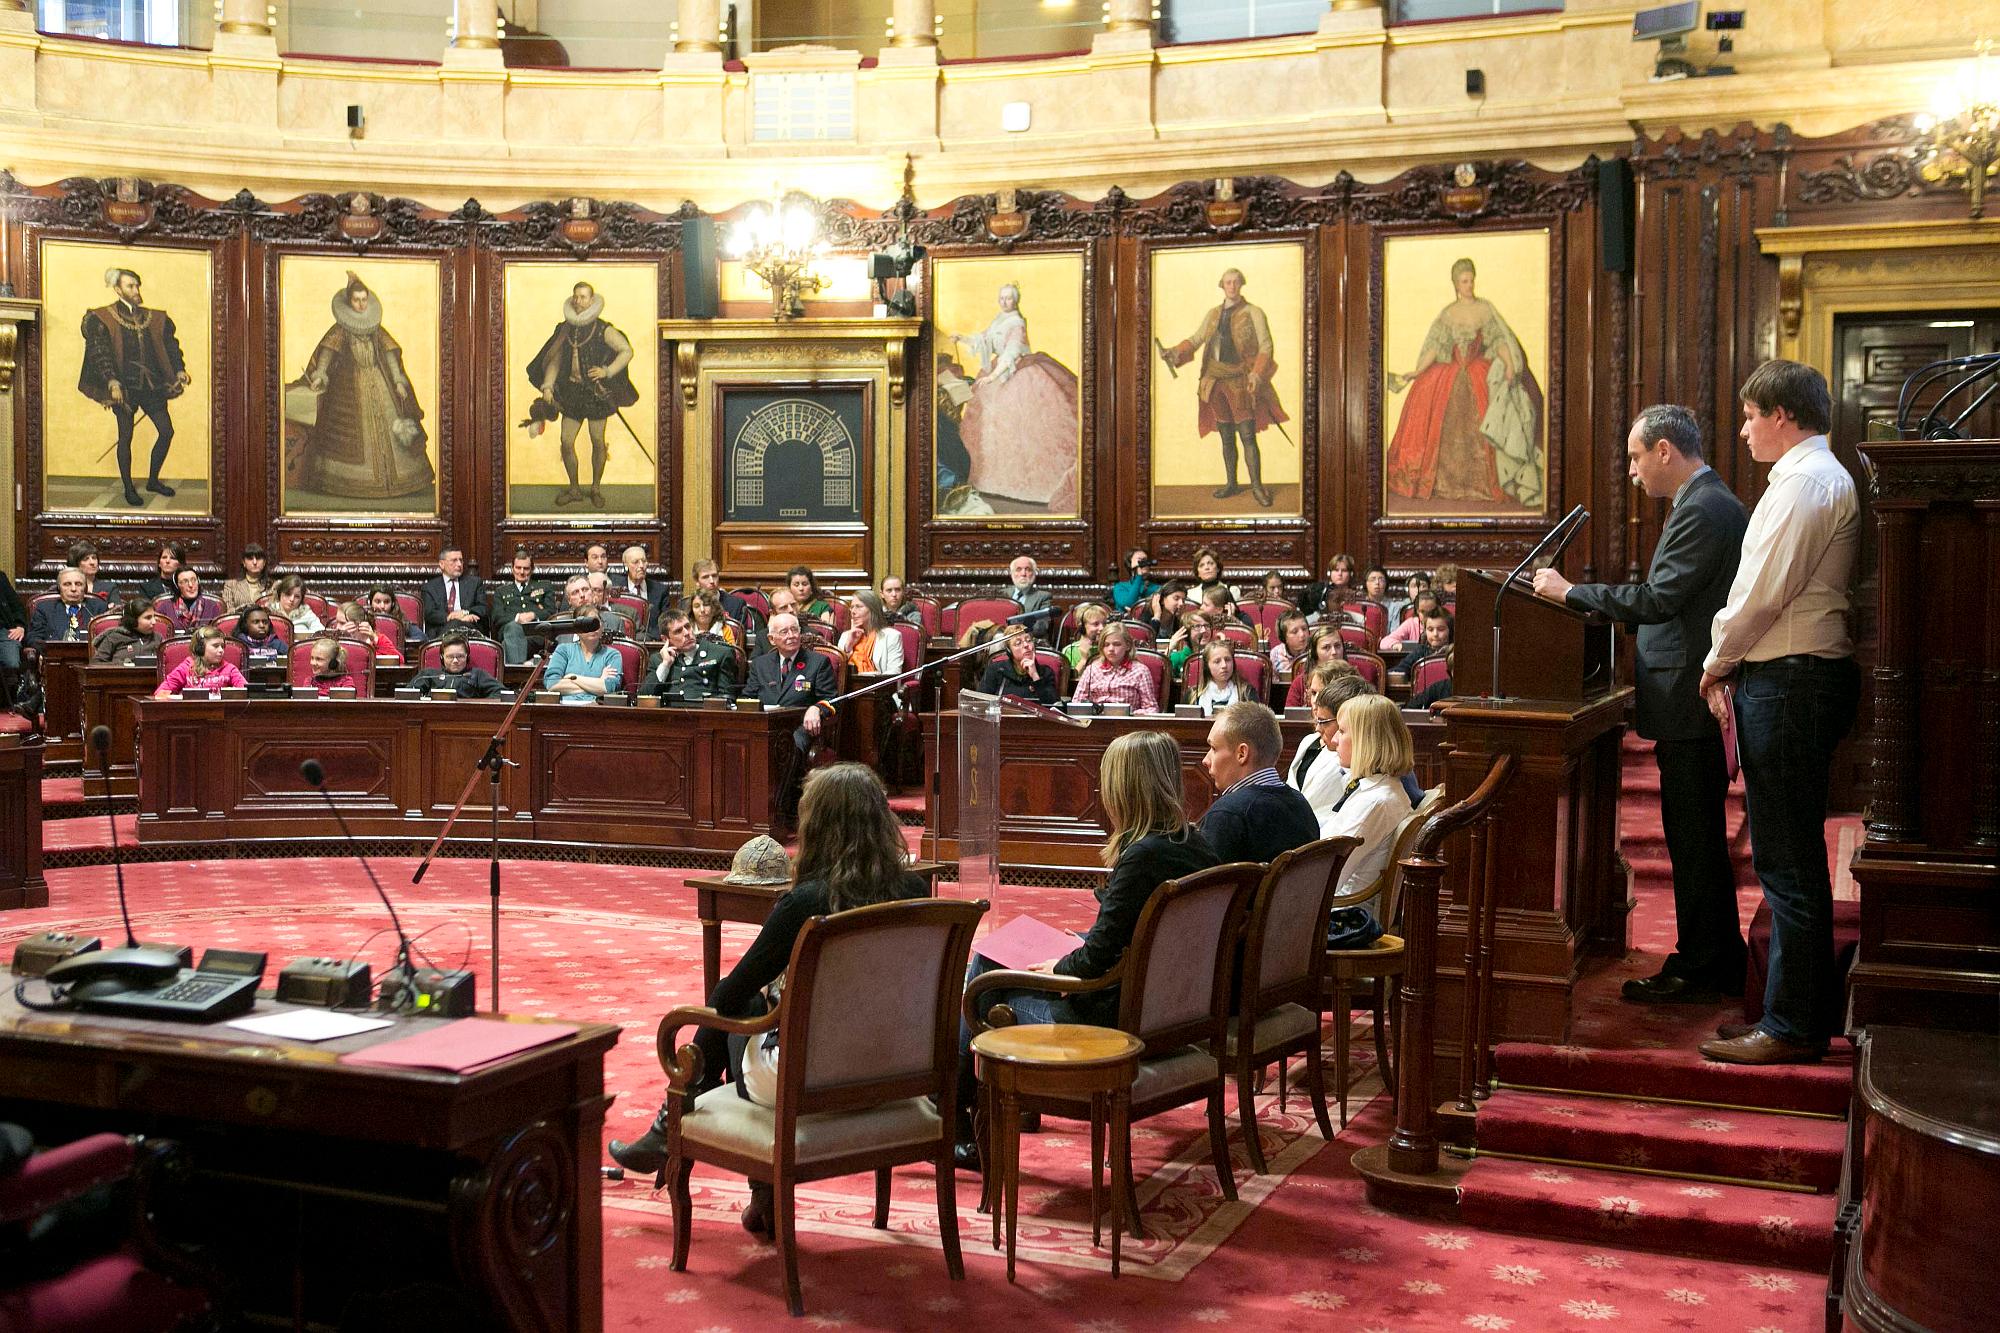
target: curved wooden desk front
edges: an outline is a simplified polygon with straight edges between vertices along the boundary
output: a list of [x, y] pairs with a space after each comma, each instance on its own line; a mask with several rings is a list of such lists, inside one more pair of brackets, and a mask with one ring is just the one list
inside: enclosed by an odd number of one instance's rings
[[[341, 838], [338, 825], [320, 794], [304, 781], [299, 765], [310, 758], [323, 764], [328, 787], [357, 838], [435, 838], [505, 711], [498, 701], [261, 699], [209, 701], [139, 699], [133, 703], [140, 757], [138, 835], [140, 843], [228, 843], [254, 850], [256, 843]], [[731, 852], [759, 832], [786, 837], [777, 789], [795, 753], [792, 737], [803, 710], [670, 709], [530, 704], [522, 709], [506, 753], [521, 766], [504, 770], [499, 795], [502, 840], [558, 848], [642, 847]], [[489, 827], [488, 785], [481, 778], [454, 833], [454, 841], [483, 842]]]

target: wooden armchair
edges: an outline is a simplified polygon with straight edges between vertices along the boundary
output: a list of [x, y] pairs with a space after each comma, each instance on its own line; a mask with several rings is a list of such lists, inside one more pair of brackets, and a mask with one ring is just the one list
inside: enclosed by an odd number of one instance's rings
[[[697, 1159], [772, 1185], [776, 1240], [791, 1314], [804, 1314], [797, 1262], [794, 1196], [797, 1183], [873, 1170], [876, 1178], [875, 1227], [887, 1227], [891, 1167], [925, 1160], [934, 1164], [941, 1235], [949, 1277], [962, 1279], [953, 1157], [959, 1003], [973, 934], [986, 902], [933, 899], [879, 904], [809, 920], [795, 943], [778, 1009], [756, 1019], [729, 1019], [706, 1007], [676, 1007], [661, 1020], [657, 1049], [668, 1080], [668, 1156], [659, 1178], [671, 1191], [674, 1232], [672, 1269], [684, 1272], [690, 1239], [690, 1172]], [[690, 1024], [756, 1037], [775, 1029], [780, 1038], [776, 1106], [760, 1106], [725, 1084], [695, 1099], [689, 1091], [701, 1081], [701, 1052], [692, 1044], [675, 1049], [679, 1029]]]
[[1320, 840], [1273, 859], [1249, 905], [1237, 1012], [1230, 1022], [1228, 1050], [1237, 1082], [1239, 1115], [1252, 1166], [1259, 1173], [1268, 1173], [1255, 1120], [1253, 1077], [1269, 1065], [1305, 1053], [1308, 1090], [1323, 1138], [1330, 1141], [1334, 1135], [1327, 1111], [1321, 1055], [1320, 999], [1328, 954], [1325, 945], [1327, 922], [1342, 870], [1360, 840], [1345, 836]]
[[[1123, 958], [1108, 972], [1092, 980], [1028, 971], [994, 970], [974, 978], [964, 994], [965, 1015], [973, 1033], [1014, 1023], [1013, 1011], [1003, 1004], [982, 1008], [979, 997], [995, 990], [1031, 989], [1072, 996], [1120, 987], [1117, 1027], [1146, 1043], [1129, 1099], [1132, 1122], [1206, 1099], [1212, 1158], [1222, 1192], [1229, 1201], [1237, 1198], [1226, 1140], [1224, 1070], [1236, 942], [1245, 906], [1263, 879], [1264, 867], [1256, 863], [1233, 863], [1162, 884], [1143, 908]], [[1022, 1110], [1093, 1122], [1093, 1138], [1100, 1132], [1089, 1102], [1036, 1097], [1022, 1099]], [[1135, 1186], [1128, 1170], [1123, 1184], [1133, 1236], [1143, 1238]]]
[[[1387, 1033], [1395, 997], [1389, 983], [1403, 974], [1407, 960], [1406, 940], [1393, 933], [1385, 933], [1364, 949], [1327, 950], [1324, 990], [1334, 1025], [1337, 1087], [1343, 1129], [1347, 1122], [1348, 1061], [1350, 996], [1356, 982], [1369, 983], [1378, 1066], [1394, 1103], [1396, 1086]], [[1327, 910], [1364, 903], [1379, 896], [1378, 915], [1387, 932], [1396, 930], [1399, 917], [1402, 861], [1410, 854], [1422, 825], [1442, 803], [1443, 785], [1428, 790], [1422, 800], [1397, 826], [1391, 853], [1379, 876], [1373, 882], [1333, 896]]]

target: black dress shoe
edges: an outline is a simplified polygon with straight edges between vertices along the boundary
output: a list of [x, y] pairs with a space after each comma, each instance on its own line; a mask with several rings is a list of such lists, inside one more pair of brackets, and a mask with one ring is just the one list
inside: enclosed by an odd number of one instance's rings
[[983, 1162], [979, 1144], [972, 1141], [960, 1140], [954, 1144], [953, 1153], [954, 1166], [958, 1169], [983, 1175]]
[[146, 483], [146, 490], [168, 497], [172, 497], [176, 495], [175, 489], [154, 477]]
[[139, 491], [132, 486], [128, 484], [124, 487], [124, 497], [126, 505], [134, 507], [143, 507], [145, 502]]
[[1232, 482], [1217, 488], [1212, 492], [1214, 498], [1223, 499], [1230, 498], [1242, 492], [1246, 488]]
[[1259, 506], [1269, 508], [1274, 505], [1274, 495], [1270, 490], [1259, 484], [1254, 484], [1251, 488], [1254, 499]]
[[773, 1241], [775, 1237], [773, 1205], [773, 1189], [770, 1185], [753, 1181], [750, 1185], [750, 1197], [741, 1213], [741, 1224], [746, 1232], [767, 1242]]
[[1715, 1004], [1727, 998], [1720, 989], [1672, 974], [1661, 973], [1650, 977], [1626, 980], [1621, 987], [1621, 997], [1629, 1002], [1652, 1004]]

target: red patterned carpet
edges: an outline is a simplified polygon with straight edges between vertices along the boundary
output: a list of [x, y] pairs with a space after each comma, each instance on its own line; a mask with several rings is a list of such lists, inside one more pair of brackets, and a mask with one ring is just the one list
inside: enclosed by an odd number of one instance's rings
[[[882, 1330], [1026, 1325], [1098, 1333], [1250, 1326], [1386, 1330], [1619, 1328], [1784, 1331], [1819, 1328], [1823, 1280], [1765, 1259], [1724, 1262], [1632, 1250], [1618, 1206], [1583, 1240], [1544, 1240], [1384, 1214], [1369, 1208], [1347, 1158], [1388, 1131], [1387, 1099], [1372, 1100], [1330, 1147], [1322, 1144], [1298, 1100], [1282, 1118], [1271, 1097], [1258, 1108], [1273, 1175], [1252, 1176], [1236, 1143], [1237, 1204], [1222, 1203], [1206, 1159], [1199, 1113], [1177, 1112], [1142, 1128], [1135, 1143], [1149, 1241], [1127, 1247], [1125, 1277], [1111, 1281], [1105, 1252], [1089, 1250], [1085, 1217], [1087, 1136], [1058, 1121], [1024, 1141], [1021, 1281], [1010, 1287], [975, 1209], [976, 1182], [961, 1178], [959, 1206], [969, 1273], [963, 1284], [945, 1280], [926, 1172], [898, 1171], [890, 1231], [866, 1226], [867, 1180], [833, 1181], [808, 1189], [800, 1232], [808, 1327]], [[506, 867], [503, 998], [509, 1010], [608, 1019], [625, 1029], [607, 1064], [611, 1135], [642, 1131], [661, 1092], [652, 1036], [660, 1011], [696, 997], [700, 939], [681, 873], [664, 870], [512, 863]], [[331, 860], [164, 862], [133, 867], [128, 877], [141, 933], [153, 939], [269, 949], [274, 967], [295, 956], [363, 952], [380, 968], [389, 956], [379, 908], [352, 861]], [[607, 1184], [605, 1283], [608, 1327], [738, 1333], [792, 1326], [783, 1310], [774, 1251], [746, 1237], [733, 1220], [742, 1182], [699, 1168], [690, 1272], [670, 1272], [669, 1212], [641, 1181]], [[467, 957], [488, 997], [485, 867], [476, 861], [440, 862], [420, 891], [406, 888], [412, 861], [384, 860], [376, 866], [427, 952], [452, 965]], [[112, 933], [117, 919], [109, 867], [52, 870], [52, 908], [0, 917], [0, 949], [53, 924]], [[1081, 924], [1093, 910], [1087, 893], [1009, 887], [995, 908]], [[1355, 1041], [1362, 1100], [1376, 1094], [1366, 1041]], [[1638, 929], [1656, 934], [1661, 902], [1642, 896]], [[726, 927], [725, 955], [734, 956], [751, 931]]]

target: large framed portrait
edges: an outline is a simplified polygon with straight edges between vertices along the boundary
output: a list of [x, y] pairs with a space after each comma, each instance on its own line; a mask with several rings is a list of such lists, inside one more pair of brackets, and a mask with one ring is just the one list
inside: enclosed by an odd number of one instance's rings
[[1548, 355], [1551, 335], [1550, 232], [1542, 229], [1385, 237], [1382, 243], [1381, 416], [1383, 513], [1386, 517], [1461, 518], [1540, 516], [1546, 508]]
[[659, 440], [659, 264], [646, 262], [593, 261], [589, 263], [511, 262], [504, 265], [502, 287], [505, 321], [506, 508], [508, 517], [651, 518], [657, 511]]
[[1011, 520], [1075, 519], [1079, 514], [1083, 421], [1079, 380], [1085, 356], [1085, 255], [1080, 251], [1017, 254], [1005, 257], [940, 257], [933, 261], [930, 286], [934, 349], [934, 517], [945, 520], [1001, 517]]
[[46, 239], [40, 249], [45, 365], [42, 396], [43, 508], [67, 512], [212, 514], [212, 444], [215, 412], [213, 255], [207, 248], [146, 247]]
[[1277, 241], [1155, 248], [1150, 255], [1148, 324], [1151, 517], [1188, 519], [1298, 517], [1302, 514], [1305, 434], [1306, 256], [1303, 241]]
[[440, 265], [436, 259], [284, 255], [278, 265], [280, 375], [282, 379], [282, 513], [435, 517], [439, 501], [437, 424], [440, 381]]

